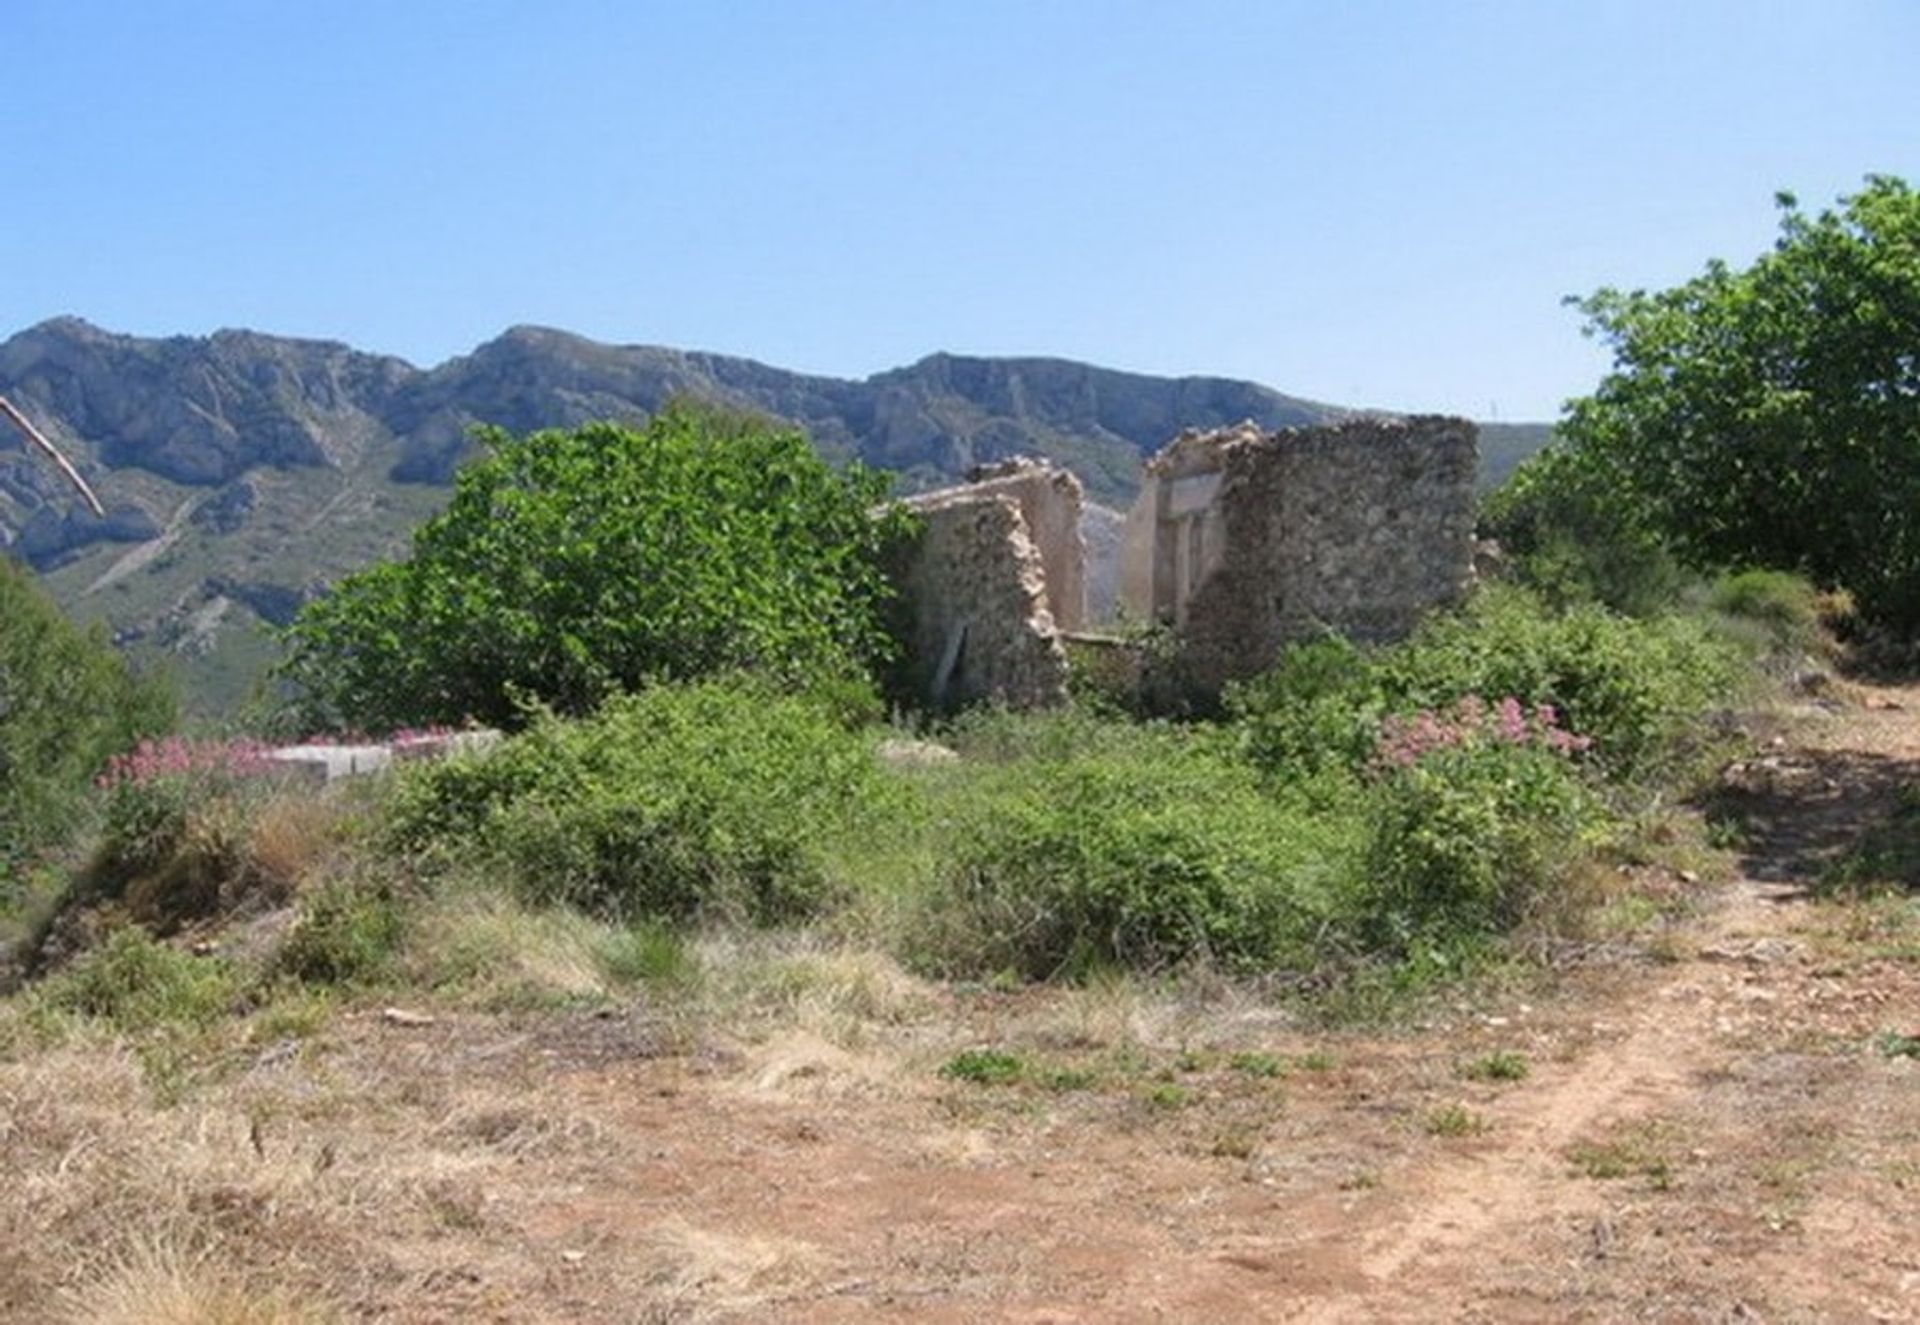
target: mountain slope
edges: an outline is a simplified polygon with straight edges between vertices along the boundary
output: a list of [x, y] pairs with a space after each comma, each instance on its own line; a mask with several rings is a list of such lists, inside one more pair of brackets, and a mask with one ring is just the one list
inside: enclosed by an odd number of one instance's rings
[[205, 710], [229, 706], [251, 681], [268, 651], [257, 624], [286, 620], [305, 597], [345, 571], [404, 549], [410, 529], [440, 505], [477, 422], [519, 431], [604, 418], [638, 421], [681, 394], [776, 416], [802, 426], [830, 459], [856, 458], [898, 472], [907, 491], [954, 481], [972, 464], [1018, 454], [1048, 455], [1079, 472], [1095, 499], [1125, 506], [1136, 487], [1139, 461], [1185, 426], [1218, 426], [1249, 418], [1267, 428], [1320, 422], [1351, 412], [1229, 378], [1160, 378], [1049, 358], [981, 358], [942, 354], [859, 381], [797, 374], [746, 359], [654, 347], [607, 345], [557, 330], [517, 326], [466, 355], [428, 369], [332, 343], [225, 330], [208, 337], [138, 338], [60, 317], [0, 342], [0, 390], [36, 420], [82, 468], [109, 508], [104, 520], [76, 510], [52, 474], [14, 438], [0, 435], [0, 545], [31, 562], [75, 615], [109, 621], [123, 644], [179, 664], [190, 700]]

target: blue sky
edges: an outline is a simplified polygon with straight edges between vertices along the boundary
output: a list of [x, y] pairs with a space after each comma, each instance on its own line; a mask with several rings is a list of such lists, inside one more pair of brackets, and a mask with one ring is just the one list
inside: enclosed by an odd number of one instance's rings
[[1595, 383], [1606, 358], [1559, 299], [1603, 285], [1660, 286], [1686, 278], [1713, 255], [1743, 262], [1772, 241], [1776, 188], [1825, 205], [1873, 171], [1920, 179], [1920, 3], [1638, 3], [1087, 3], [1080, 0], [829, 2], [510, 0], [0, 0], [8, 131], [0, 146], [10, 196], [0, 220], [0, 335], [63, 312], [138, 334], [202, 333], [225, 325], [337, 339], [430, 365], [524, 321], [561, 326], [602, 339], [718, 350], [805, 370], [859, 377], [934, 352], [1058, 354], [1141, 371], [1235, 375], [1333, 402], [1539, 420]]

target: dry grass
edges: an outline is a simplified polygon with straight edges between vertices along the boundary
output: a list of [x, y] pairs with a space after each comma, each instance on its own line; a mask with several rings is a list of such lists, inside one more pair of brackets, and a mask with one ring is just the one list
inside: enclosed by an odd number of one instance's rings
[[420, 913], [409, 939], [406, 983], [448, 990], [484, 1007], [608, 998], [620, 987], [609, 975], [599, 952], [614, 928], [564, 908], [531, 909], [501, 892], [461, 889], [442, 894]]
[[[66, 1044], [0, 1063], [0, 1151], [6, 1155], [9, 1179], [0, 1194], [0, 1318], [120, 1321], [297, 1322], [334, 1320], [330, 1302], [347, 1314], [382, 1314], [440, 1264], [452, 1238], [464, 1239], [511, 1278], [516, 1265], [514, 1229], [497, 1214], [502, 1190], [536, 1202], [625, 1151], [625, 1141], [554, 1097], [530, 1072], [529, 1048], [495, 1026], [481, 1043], [382, 1032], [376, 1019], [352, 1016], [342, 1039], [305, 1048], [286, 1042], [265, 1046], [173, 1104], [154, 1091], [145, 1062], [153, 1043], [76, 1034]], [[95, 1258], [76, 1260], [76, 1249], [101, 1249]], [[231, 1062], [238, 1034], [219, 1053]]]
[[933, 987], [908, 973], [883, 952], [828, 947], [811, 938], [767, 938], [714, 934], [694, 943], [688, 957], [699, 974], [696, 993], [685, 1011], [702, 1022], [760, 1034], [799, 1029], [841, 1047], [860, 1048], [879, 1034], [918, 1022], [937, 1006], [940, 997]]
[[287, 898], [337, 858], [347, 810], [340, 796], [283, 792], [265, 803], [255, 813], [247, 833], [246, 864], [260, 887], [272, 897]]
[[819, 1272], [822, 1257], [805, 1242], [702, 1228], [676, 1217], [659, 1222], [647, 1233], [648, 1280], [659, 1296], [658, 1308], [675, 1310], [677, 1318], [712, 1318], [765, 1307], [769, 1299], [813, 1281]]
[[[696, 976], [667, 990], [636, 982], [588, 1007], [496, 999], [503, 990], [614, 989], [598, 954], [621, 930], [479, 896], [437, 904], [425, 942], [450, 972], [454, 953], [485, 955], [419, 1026], [383, 1021], [377, 1003], [254, 1011], [187, 1047], [205, 1060], [175, 1103], [154, 1092], [155, 1033], [125, 1039], [80, 1022], [60, 1045], [0, 1048], [0, 1320], [309, 1322], [389, 1318], [626, 1321], [781, 1319], [840, 1303], [947, 1301], [984, 1319], [1013, 1303], [1119, 1317], [1169, 1284], [1220, 1292], [1223, 1248], [1258, 1262], [1278, 1209], [1307, 1211], [1282, 1237], [1350, 1247], [1355, 1223], [1377, 1235], [1404, 1214], [1399, 1195], [1458, 1191], [1495, 1167], [1487, 1157], [1532, 1144], [1526, 1109], [1564, 1085], [1570, 1058], [1609, 1050], [1589, 1029], [1638, 989], [1603, 971], [1550, 1021], [1548, 1002], [1492, 1037], [1472, 1019], [1403, 1037], [1342, 1037], [1338, 1065], [1278, 1009], [1244, 990], [1114, 977], [1077, 987], [1000, 989], [930, 987], [884, 957], [801, 936], [696, 940], [683, 955]], [[1785, 1059], [1692, 1099], [1686, 1128], [1648, 1126], [1641, 1097], [1546, 1156], [1542, 1182], [1505, 1199], [1605, 1207], [1611, 1260], [1587, 1273], [1594, 1293], [1639, 1280], [1620, 1249], [1654, 1245], [1631, 1211], [1653, 1211], [1684, 1160], [1687, 1195], [1712, 1194], [1713, 1237], [1757, 1239], [1828, 1226], [1832, 1198], [1893, 1217], [1908, 1190], [1893, 1181], [1912, 1136], [1892, 1130], [1908, 1065], [1861, 1050], [1819, 1060]], [[1520, 1041], [1537, 1069], [1525, 1082], [1449, 1105], [1459, 1067]], [[937, 1065], [976, 1045], [1004, 1046], [1033, 1069], [1017, 1083], [988, 1089], [941, 1078]], [[1274, 1300], [1152, 1297], [1169, 1318], [1206, 1318], [1209, 1310], [1275, 1319]], [[1832, 1107], [1852, 1108], [1862, 1073], [1877, 1082], [1881, 1109], [1843, 1135], [1816, 1126]], [[1756, 1100], [1823, 1083], [1828, 1095], [1754, 1130]], [[1699, 960], [1694, 974], [1739, 1007], [1746, 969]], [[1548, 1241], [1565, 1222], [1515, 1210], [1519, 1232]], [[1768, 980], [1811, 981], [1810, 967], [1783, 962], [1751, 969]], [[1564, 1247], [1544, 1246], [1508, 1266], [1565, 1264]], [[665, 1022], [672, 1032], [650, 1049], [632, 1031]], [[1804, 998], [1749, 1005], [1812, 1012]]]
[[83, 1283], [60, 1294], [59, 1319], [75, 1325], [322, 1325], [339, 1320], [338, 1312], [313, 1302], [297, 1303], [280, 1291], [261, 1289], [205, 1251], [190, 1251], [170, 1242], [137, 1239], [90, 1268]]

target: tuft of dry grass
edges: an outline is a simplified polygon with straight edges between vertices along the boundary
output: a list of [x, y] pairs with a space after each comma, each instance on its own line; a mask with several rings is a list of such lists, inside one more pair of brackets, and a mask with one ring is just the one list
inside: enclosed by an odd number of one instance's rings
[[721, 1232], [696, 1226], [679, 1217], [671, 1217], [654, 1226], [646, 1235], [650, 1265], [649, 1282], [664, 1304], [684, 1309], [696, 1320], [765, 1308], [770, 1298], [791, 1293], [814, 1281], [820, 1270], [821, 1257], [815, 1248], [795, 1240], [755, 1236], [736, 1231]]
[[611, 927], [566, 908], [530, 908], [501, 891], [451, 889], [434, 899], [417, 918], [409, 937], [405, 961], [408, 983], [444, 990], [483, 1006], [506, 1006], [608, 998], [617, 990], [598, 953]]
[[282, 1291], [262, 1289], [205, 1250], [194, 1251], [165, 1239], [136, 1238], [102, 1259], [81, 1284], [60, 1294], [60, 1319], [73, 1325], [329, 1325], [341, 1317], [329, 1307], [312, 1302], [298, 1303]]
[[755, 1033], [799, 1031], [841, 1048], [858, 1049], [872, 1042], [881, 1031], [895, 1032], [925, 1018], [938, 1004], [935, 991], [882, 952], [826, 946], [807, 936], [776, 938], [769, 936], [709, 935], [692, 944], [691, 960], [701, 974], [697, 988], [681, 1008], [684, 1016]]
[[286, 792], [274, 796], [257, 809], [248, 830], [245, 852], [248, 869], [260, 890], [277, 901], [290, 897], [334, 859], [339, 849], [346, 810], [340, 797]]

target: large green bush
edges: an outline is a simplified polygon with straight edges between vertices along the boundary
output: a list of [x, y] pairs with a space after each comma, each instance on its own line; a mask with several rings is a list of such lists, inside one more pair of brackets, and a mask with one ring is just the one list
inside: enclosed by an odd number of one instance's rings
[[1290, 646], [1266, 675], [1228, 690], [1226, 702], [1241, 753], [1257, 767], [1293, 782], [1333, 770], [1358, 771], [1372, 756], [1389, 699], [1373, 657], [1343, 637], [1329, 636]]
[[1480, 533], [1497, 541], [1522, 581], [1562, 605], [1592, 602], [1632, 615], [1650, 615], [1670, 610], [1691, 578], [1640, 503], [1621, 500], [1622, 483], [1598, 453], [1554, 445], [1524, 461], [1509, 480], [1481, 502]]
[[460, 472], [449, 508], [416, 532], [411, 558], [352, 575], [303, 611], [287, 633], [282, 675], [293, 687], [300, 716], [311, 725], [372, 729], [473, 720], [517, 727], [530, 698], [568, 715], [588, 712], [610, 695], [660, 679], [685, 679], [745, 668], [795, 683], [864, 672], [891, 647], [879, 611], [888, 592], [880, 556], [905, 517], [892, 508], [876, 516], [888, 479], [857, 464], [836, 472], [799, 433], [705, 409], [671, 406], [639, 431], [606, 423], [515, 438], [497, 430], [481, 433], [489, 453]]
[[1301, 969], [1319, 960], [1313, 939], [1344, 904], [1360, 842], [1356, 821], [1311, 809], [1298, 797], [1277, 797], [1244, 765], [1220, 757], [1178, 732], [1115, 723], [1104, 733], [1078, 721], [1000, 719], [992, 736], [1023, 725], [1034, 734], [1028, 756], [986, 764], [950, 781], [936, 808], [945, 826], [911, 945], [920, 964], [942, 972], [979, 975], [1009, 970], [1029, 979], [1077, 973], [1109, 963], [1152, 970], [1200, 960], [1235, 970]]
[[1735, 634], [1746, 638], [1757, 658], [1777, 660], [1784, 658], [1795, 663], [1807, 655], [1817, 653], [1824, 647], [1823, 610], [1836, 610], [1836, 616], [1845, 612], [1833, 598], [1824, 599], [1814, 586], [1803, 577], [1788, 572], [1758, 569], [1727, 573], [1708, 586], [1707, 604], [1726, 619]]
[[1585, 759], [1619, 777], [1647, 775], [1701, 713], [1723, 698], [1737, 674], [1737, 652], [1699, 621], [1679, 615], [1634, 620], [1593, 604], [1556, 612], [1535, 594], [1507, 586], [1486, 586], [1457, 611], [1434, 615], [1407, 642], [1369, 653], [1335, 641], [1297, 645], [1268, 675], [1231, 690], [1228, 699], [1242, 748], [1254, 762], [1271, 773], [1292, 777], [1328, 761], [1352, 766], [1367, 759], [1380, 716], [1445, 709], [1467, 695], [1491, 703], [1511, 697], [1530, 711], [1546, 703], [1564, 728], [1593, 742]]
[[1592, 740], [1591, 761], [1619, 776], [1644, 775], [1701, 714], [1725, 698], [1737, 675], [1737, 653], [1699, 620], [1679, 615], [1634, 620], [1593, 605], [1556, 613], [1530, 595], [1496, 587], [1477, 595], [1462, 611], [1436, 616], [1408, 642], [1380, 659], [1382, 685], [1395, 712], [1442, 707], [1465, 695], [1518, 699], [1524, 706], [1552, 705], [1566, 729]]
[[1567, 746], [1556, 747], [1557, 730], [1537, 721], [1502, 732], [1497, 719], [1464, 723], [1456, 717], [1427, 719], [1440, 738], [1425, 748], [1410, 743], [1377, 762], [1366, 798], [1368, 837], [1364, 931], [1372, 948], [1398, 952], [1417, 940], [1437, 942], [1502, 933], [1519, 923], [1607, 822], [1605, 810], [1573, 767]]
[[568, 903], [614, 917], [702, 917], [765, 923], [814, 913], [835, 896], [834, 850], [864, 815], [882, 823], [891, 790], [864, 736], [845, 727], [826, 704], [748, 679], [719, 679], [683, 685], [662, 685], [612, 699], [592, 717], [572, 721], [548, 715], [495, 751], [452, 758], [407, 774], [393, 790], [389, 810], [389, 842], [414, 855], [482, 866], [531, 901]]
[[73, 624], [39, 588], [29, 570], [0, 555], [0, 908], [6, 903], [12, 882], [33, 852], [61, 839], [79, 819], [89, 786], [110, 755], [170, 726], [175, 718], [172, 697], [163, 686], [135, 675], [98, 630], [84, 630]]

